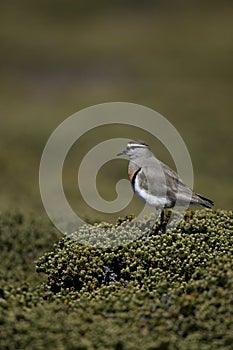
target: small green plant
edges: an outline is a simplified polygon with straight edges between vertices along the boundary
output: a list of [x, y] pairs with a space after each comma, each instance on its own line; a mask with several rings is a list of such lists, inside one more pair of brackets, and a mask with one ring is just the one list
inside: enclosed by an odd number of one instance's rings
[[[77, 349], [189, 349], [219, 349], [230, 350], [233, 342], [232, 330], [233, 322], [233, 305], [232, 301], [233, 273], [232, 255], [233, 251], [233, 215], [232, 211], [216, 210], [201, 210], [194, 213], [189, 211], [179, 225], [164, 232], [155, 232], [149, 236], [140, 233], [147, 226], [145, 222], [140, 223], [136, 229], [129, 220], [119, 220], [116, 225], [102, 223], [92, 227], [86, 225], [69, 237], [64, 237], [54, 244], [52, 249], [37, 259], [36, 269], [41, 277], [36, 284], [25, 283], [26, 274], [34, 274], [27, 264], [24, 268], [19, 262], [21, 284], [14, 282], [13, 272], [8, 282], [8, 273], [2, 270], [3, 284], [0, 291], [1, 323], [2, 336], [0, 342], [2, 349], [40, 349], [46, 348]], [[4, 243], [7, 247], [7, 232], [19, 232], [11, 241], [11, 248], [19, 255], [21, 243], [26, 237], [30, 237], [29, 231], [34, 232], [34, 247], [37, 253], [51, 243], [51, 238], [56, 239], [55, 233], [51, 226], [35, 220], [33, 224], [22, 217], [17, 219], [1, 217], [1, 233], [5, 231]], [[106, 246], [101, 248], [91, 244], [101, 237]], [[84, 236], [90, 244], [81, 244]], [[42, 232], [42, 236], [36, 234], [37, 230]], [[110, 238], [114, 244], [110, 247], [109, 242]], [[42, 276], [46, 277], [41, 283]], [[15, 266], [11, 260], [11, 267]]]

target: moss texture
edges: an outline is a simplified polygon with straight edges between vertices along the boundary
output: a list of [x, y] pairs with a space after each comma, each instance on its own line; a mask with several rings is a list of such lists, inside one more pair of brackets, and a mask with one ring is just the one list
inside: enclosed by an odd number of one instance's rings
[[[120, 221], [115, 225], [102, 223], [94, 227], [85, 226], [71, 236], [58, 240], [59, 235], [50, 224], [30, 218], [26, 219], [20, 215], [2, 215], [0, 229], [3, 254], [1, 271], [2, 279], [0, 306], [1, 310], [0, 322], [1, 336], [0, 341], [1, 349], [78, 349], [82, 350], [103, 349], [150, 349], [231, 349], [233, 341], [233, 300], [232, 296], [233, 282], [233, 264], [232, 260], [233, 246], [232, 230], [233, 226], [233, 213], [229, 211], [200, 210], [194, 213], [189, 212], [179, 226], [164, 233], [158, 230], [147, 236], [144, 222], [135, 228], [130, 221]], [[97, 237], [103, 236], [102, 241], [106, 242], [106, 247], [80, 244], [84, 235], [92, 244]], [[52, 250], [40, 256], [56, 240]], [[37, 259], [36, 265], [37, 275], [33, 265], [33, 259]], [[108, 243], [112, 239], [112, 248]], [[136, 239], [132, 241], [133, 234]]]

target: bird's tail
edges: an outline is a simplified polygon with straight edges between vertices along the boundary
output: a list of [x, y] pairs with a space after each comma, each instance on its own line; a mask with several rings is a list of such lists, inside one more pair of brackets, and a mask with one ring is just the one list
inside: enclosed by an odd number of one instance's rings
[[210, 208], [214, 206], [214, 202], [213, 201], [202, 196], [196, 193], [195, 194], [195, 195], [192, 199], [191, 203], [195, 205], [196, 204], [198, 204], [208, 208]]

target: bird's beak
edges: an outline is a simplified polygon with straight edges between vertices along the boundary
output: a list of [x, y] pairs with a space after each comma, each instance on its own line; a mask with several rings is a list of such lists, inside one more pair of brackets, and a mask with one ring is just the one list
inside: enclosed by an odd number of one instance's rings
[[117, 154], [117, 156], [125, 155], [126, 153], [126, 151], [124, 149], [123, 151]]

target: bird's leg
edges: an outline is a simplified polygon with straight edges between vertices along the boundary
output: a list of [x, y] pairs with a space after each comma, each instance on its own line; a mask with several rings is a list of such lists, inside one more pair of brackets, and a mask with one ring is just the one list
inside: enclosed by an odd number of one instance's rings
[[164, 209], [161, 210], [160, 221], [160, 225], [164, 224], [163, 223], [164, 217]]
[[156, 233], [161, 229], [162, 232], [165, 232], [166, 230], [166, 223], [164, 223], [164, 219], [165, 213], [163, 208], [162, 210], [157, 208], [156, 209], [155, 214], [155, 218], [152, 225], [150, 230], [147, 235], [147, 236], [151, 236], [149, 235], [153, 232], [154, 226], [155, 226], [157, 222], [159, 217], [160, 217], [160, 222], [157, 228], [156, 229]]
[[166, 223], [164, 223], [164, 216], [165, 212], [164, 214], [164, 209], [161, 210], [160, 221], [160, 227], [163, 233], [164, 232], [166, 231]]

